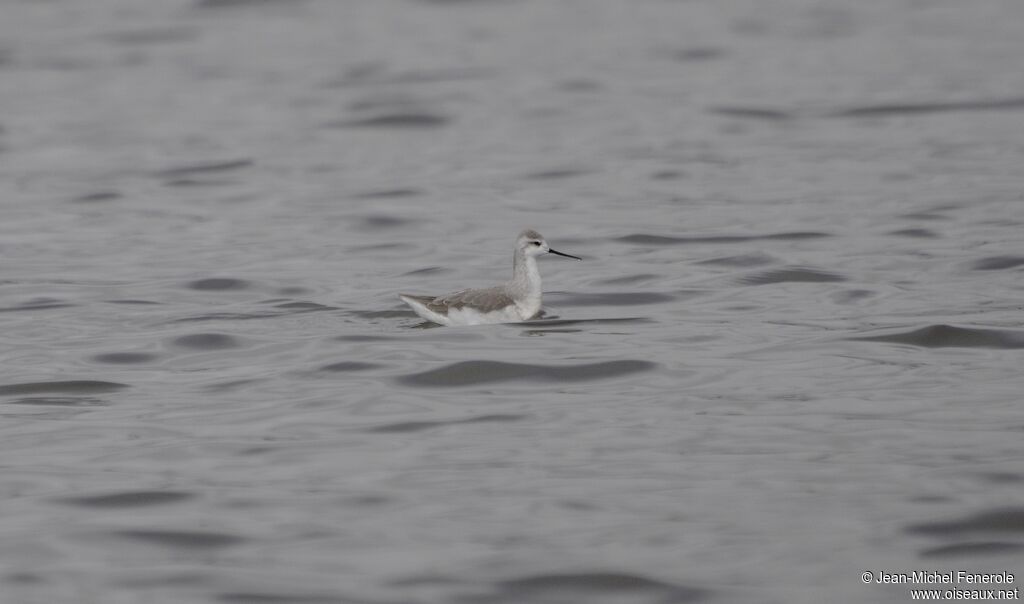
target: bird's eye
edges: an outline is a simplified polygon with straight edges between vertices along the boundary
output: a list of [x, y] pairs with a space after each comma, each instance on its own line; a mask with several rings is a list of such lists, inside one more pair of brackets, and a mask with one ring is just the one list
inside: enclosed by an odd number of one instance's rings
[[532, 245], [539, 246], [541, 245], [541, 242], [537, 241], [531, 241]]

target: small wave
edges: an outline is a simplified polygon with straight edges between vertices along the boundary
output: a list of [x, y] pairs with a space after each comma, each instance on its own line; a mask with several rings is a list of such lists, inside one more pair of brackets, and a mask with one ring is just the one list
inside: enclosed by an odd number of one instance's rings
[[105, 381], [85, 380], [69, 380], [65, 381], [31, 382], [0, 385], [0, 395], [24, 395], [54, 393], [81, 394], [93, 394], [113, 392], [130, 387], [126, 384]]
[[733, 255], [713, 258], [697, 262], [698, 265], [703, 265], [733, 267], [755, 267], [775, 263], [776, 259], [766, 254], [754, 253], [749, 254]]
[[557, 180], [570, 178], [590, 174], [591, 170], [579, 168], [563, 168], [559, 169], [551, 169], [528, 173], [524, 177], [530, 180]]
[[236, 8], [277, 4], [294, 4], [297, 0], [199, 0], [196, 5], [199, 8], [209, 9], [232, 8]]
[[238, 592], [224, 592], [216, 596], [217, 601], [229, 604], [342, 604], [364, 601], [366, 600], [354, 600], [349, 597], [338, 594], [308, 594], [258, 591], [240, 591]]
[[60, 300], [48, 298], [38, 298], [16, 306], [0, 308], [0, 312], [12, 312], [27, 311], [46, 310], [70, 307], [75, 305]]
[[97, 495], [67, 497], [55, 499], [58, 503], [90, 508], [110, 508], [143, 507], [181, 502], [195, 497], [194, 493], [170, 491], [128, 491]]
[[194, 29], [185, 27], [156, 27], [150, 28], [118, 31], [107, 34], [106, 38], [116, 44], [132, 46], [176, 43], [191, 41], [198, 37], [198, 31]]
[[48, 407], [95, 407], [108, 406], [109, 403], [95, 397], [73, 396], [65, 397], [28, 397], [18, 398], [8, 402], [7, 404], [16, 405], [22, 405]]
[[399, 216], [380, 214], [374, 214], [363, 217], [359, 219], [360, 226], [364, 229], [369, 230], [380, 230], [404, 226], [418, 221]]
[[450, 122], [451, 118], [442, 115], [429, 113], [395, 113], [363, 118], [331, 122], [325, 125], [332, 128], [390, 128], [421, 129], [442, 127]]
[[350, 197], [354, 199], [361, 199], [365, 200], [380, 199], [405, 198], [423, 195], [424, 191], [417, 189], [407, 189], [389, 189], [385, 190], [369, 191], [354, 194]]
[[178, 337], [173, 341], [176, 345], [197, 350], [218, 350], [241, 347], [241, 342], [236, 338], [227, 334], [213, 333], [197, 333]]
[[726, 49], [715, 47], [692, 47], [676, 50], [672, 56], [677, 60], [683, 62], [701, 62], [714, 60], [722, 58], [727, 54]]
[[932, 230], [920, 228], [909, 228], [907, 229], [902, 229], [889, 232], [888, 235], [915, 238], [936, 238], [940, 236]]
[[674, 295], [658, 292], [603, 292], [599, 293], [548, 293], [548, 298], [554, 301], [557, 305], [574, 306], [617, 306], [657, 304], [670, 302], [676, 299]]
[[787, 282], [821, 283], [846, 281], [845, 277], [834, 273], [810, 268], [795, 267], [762, 272], [740, 278], [739, 282], [745, 285], [764, 285]]
[[616, 238], [620, 242], [649, 245], [674, 245], [697, 244], [723, 244], [742, 243], [766, 240], [777, 240], [790, 241], [814, 239], [830, 237], [830, 234], [821, 232], [785, 232], [760, 235], [719, 235], [697, 236], [670, 236], [646, 234], [633, 234]]
[[879, 117], [897, 115], [916, 115], [947, 112], [970, 111], [1015, 110], [1024, 109], [1024, 98], [1010, 98], [1006, 99], [979, 100], [960, 102], [938, 102], [904, 103], [869, 105], [847, 109], [833, 113], [831, 117]]
[[678, 585], [633, 574], [614, 572], [584, 572], [578, 573], [532, 575], [495, 582], [496, 602], [529, 602], [572, 601], [602, 603], [609, 602], [648, 602], [664, 604], [680, 604], [704, 600], [710, 593], [706, 590]]
[[850, 304], [876, 296], [877, 292], [867, 289], [846, 289], [832, 294], [831, 295], [832, 300], [839, 304]]
[[1024, 533], [1024, 507], [1007, 507], [992, 509], [957, 519], [909, 525], [906, 529], [908, 533], [942, 536], [949, 536], [982, 532], [1007, 534], [1012, 533]]
[[958, 543], [926, 549], [920, 552], [920, 557], [931, 558], [947, 558], [958, 557], [973, 558], [977, 556], [1000, 555], [1019, 552], [1024, 550], [1024, 544], [1008, 542], [987, 541], [983, 542], [974, 542]]
[[362, 371], [379, 367], [380, 365], [374, 363], [370, 363], [353, 361], [344, 361], [323, 366], [319, 368], [320, 371], [337, 372], [343, 372]]
[[433, 387], [450, 387], [467, 386], [522, 379], [538, 381], [562, 381], [569, 382], [608, 379], [651, 370], [657, 366], [654, 362], [635, 360], [625, 360], [573, 365], [553, 366], [513, 363], [483, 360], [458, 362], [436, 369], [404, 376], [398, 378], [399, 383], [410, 386]]
[[976, 270], [1001, 270], [1018, 267], [1024, 265], [1024, 257], [1020, 256], [994, 256], [977, 260], [971, 267]]
[[710, 112], [716, 114], [735, 118], [752, 119], [772, 121], [781, 121], [793, 119], [794, 115], [788, 112], [776, 109], [769, 108], [749, 107], [727, 106], [718, 106], [710, 108]]
[[201, 163], [164, 169], [155, 173], [159, 177], [173, 179], [205, 174], [227, 172], [249, 167], [255, 164], [251, 159], [239, 159], [217, 162]]
[[101, 191], [79, 196], [73, 199], [74, 202], [83, 203], [91, 203], [107, 201], [111, 201], [122, 197], [121, 193], [114, 191]]
[[375, 433], [403, 433], [416, 432], [440, 427], [463, 424], [502, 422], [510, 422], [519, 421], [526, 418], [526, 415], [504, 414], [493, 414], [454, 420], [410, 421], [387, 424], [375, 427], [367, 431]]
[[300, 313], [338, 310], [338, 308], [317, 303], [301, 301], [294, 301], [275, 304], [273, 307], [289, 311], [289, 314], [296, 314]]
[[111, 364], [137, 364], [150, 362], [158, 358], [158, 355], [151, 353], [129, 352], [116, 352], [99, 354], [90, 357], [97, 362]]
[[1015, 349], [1024, 348], [1024, 332], [1017, 331], [958, 327], [947, 325], [932, 325], [912, 331], [851, 338], [849, 340], [895, 343], [931, 348], [955, 347], [972, 348]]
[[111, 534], [116, 536], [176, 549], [187, 550], [203, 550], [220, 549], [240, 544], [246, 540], [242, 537], [227, 533], [206, 531], [165, 530], [152, 529], [128, 529], [115, 531]]
[[241, 290], [248, 289], [251, 284], [247, 281], [240, 279], [219, 277], [221, 278], [208, 278], [191, 281], [185, 285], [190, 289], [201, 291], [218, 291]]
[[617, 318], [575, 319], [536, 319], [515, 323], [504, 324], [513, 327], [522, 326], [531, 327], [556, 327], [586, 324], [601, 325], [610, 324], [637, 323], [650, 323], [654, 321], [645, 317], [621, 317]]
[[602, 285], [633, 285], [639, 283], [663, 280], [662, 276], [650, 273], [637, 274], [596, 280], [591, 283]]

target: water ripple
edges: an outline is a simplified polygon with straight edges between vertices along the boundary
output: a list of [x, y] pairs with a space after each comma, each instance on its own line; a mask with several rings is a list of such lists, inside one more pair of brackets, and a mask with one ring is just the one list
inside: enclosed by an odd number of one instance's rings
[[1018, 267], [1024, 265], [1024, 256], [994, 256], [976, 260], [972, 266], [976, 270], [1000, 270]]
[[93, 193], [81, 195], [73, 199], [74, 202], [85, 203], [90, 203], [106, 201], [111, 201], [123, 197], [123, 195], [116, 191], [99, 191]]
[[242, 279], [230, 278], [207, 278], [193, 281], [186, 284], [188, 288], [201, 291], [213, 291], [242, 290], [250, 287], [250, 283]]
[[317, 303], [300, 301], [294, 301], [292, 302], [288, 302], [276, 304], [274, 307], [290, 311], [294, 314], [306, 312], [316, 312], [323, 311], [338, 310], [338, 308]]
[[178, 337], [174, 340], [174, 344], [182, 347], [200, 350], [219, 350], [240, 347], [242, 343], [236, 338], [227, 334], [213, 333], [198, 333]]
[[413, 197], [423, 195], [424, 191], [417, 189], [403, 188], [405, 189], [393, 189], [370, 191], [356, 193], [350, 196], [354, 199], [370, 200], [375, 199], [388, 199]]
[[8, 402], [7, 404], [49, 407], [92, 407], [107, 406], [108, 403], [100, 399], [92, 397], [80, 397], [71, 396], [67, 397], [28, 397], [18, 398]]
[[357, 604], [366, 600], [354, 600], [338, 595], [315, 595], [292, 593], [266, 592], [240, 592], [224, 592], [216, 596], [217, 601], [233, 604]]
[[727, 53], [725, 49], [716, 47], [691, 47], [678, 50], [672, 54], [676, 60], [684, 62], [700, 62], [713, 60], [723, 58]]
[[1017, 349], [1024, 348], [1024, 332], [1019, 331], [956, 327], [948, 325], [931, 325], [917, 330], [872, 336], [848, 338], [857, 341], [869, 341], [902, 344], [931, 348], [955, 347], [970, 348]]
[[552, 169], [533, 172], [526, 174], [525, 178], [532, 180], [552, 180], [565, 179], [589, 174], [592, 171], [581, 168], [562, 168], [560, 169]]
[[730, 106], [716, 106], [709, 109], [711, 113], [737, 118], [777, 121], [789, 120], [796, 116], [791, 113], [776, 109], [752, 107]]
[[678, 604], [701, 601], [710, 594], [707, 590], [677, 585], [633, 574], [613, 572], [584, 572], [560, 574], [540, 574], [496, 582], [494, 598], [489, 597], [479, 601], [524, 603], [531, 602], [585, 602], [594, 603], [647, 602], [659, 604]]
[[158, 355], [150, 353], [128, 352], [116, 352], [112, 353], [104, 353], [95, 355], [90, 358], [97, 362], [111, 364], [137, 364], [150, 362], [158, 358]]
[[60, 498], [56, 500], [61, 503], [90, 508], [110, 508], [143, 507], [181, 502], [195, 497], [194, 493], [169, 491], [128, 491], [97, 495]]
[[715, 244], [745, 243], [755, 241], [772, 240], [795, 241], [831, 237], [829, 233], [809, 231], [811, 232], [788, 232], [759, 235], [720, 235], [698, 236], [671, 236], [644, 234], [633, 234], [617, 238], [618, 241], [629, 243], [649, 245]]
[[12, 312], [25, 311], [44, 310], [71, 307], [75, 305], [58, 300], [49, 298], [38, 298], [15, 306], [0, 308], [0, 312]]
[[561, 366], [551, 366], [478, 360], [454, 363], [436, 369], [404, 376], [397, 379], [399, 383], [409, 386], [436, 387], [457, 387], [524, 379], [536, 381], [560, 381], [569, 382], [608, 379], [645, 371], [649, 371], [656, 367], [655, 363], [638, 360], [624, 360]]
[[837, 282], [846, 281], [845, 277], [831, 272], [805, 267], [794, 267], [762, 272], [740, 278], [739, 282], [746, 285], [763, 285], [787, 282], [799, 282], [814, 283]]
[[1009, 533], [1024, 533], [1024, 507], [1006, 507], [1004, 508], [995, 508], [964, 517], [950, 520], [915, 524], [909, 526], [905, 529], [911, 533], [938, 536], [953, 536], [968, 533], [984, 532]]
[[896, 115], [915, 115], [945, 112], [966, 111], [1018, 110], [1024, 109], [1024, 98], [1010, 98], [1006, 99], [979, 100], [960, 102], [933, 102], [884, 104], [855, 107], [833, 113], [832, 117], [876, 117]]
[[703, 265], [731, 267], [751, 267], [767, 265], [776, 262], [774, 258], [765, 254], [755, 253], [746, 254], [726, 256], [713, 258], [697, 262], [696, 264]]
[[204, 174], [217, 173], [236, 170], [254, 165], [253, 161], [249, 159], [239, 159], [217, 162], [201, 163], [165, 169], [157, 172], [156, 176], [164, 178], [173, 179]]
[[114, 392], [129, 387], [127, 384], [113, 382], [90, 380], [69, 380], [67, 381], [30, 382], [0, 385], [0, 395], [22, 395], [52, 393], [83, 394], [92, 394]]
[[297, 0], [199, 0], [196, 5], [199, 8], [206, 8], [213, 9], [241, 7], [258, 6], [274, 4], [292, 4], [297, 3]]
[[410, 421], [382, 425], [367, 430], [374, 433], [403, 433], [416, 432], [446, 426], [464, 424], [499, 422], [512, 422], [524, 419], [529, 416], [512, 414], [492, 414], [454, 420]]
[[999, 555], [1018, 552], [1024, 549], [1024, 545], [1010, 542], [986, 542], [972, 542], [958, 543], [926, 549], [920, 552], [921, 557], [932, 558], [972, 557], [987, 555]]
[[114, 531], [114, 535], [134, 540], [153, 544], [175, 549], [192, 550], [205, 550], [218, 549], [238, 545], [246, 540], [242, 537], [228, 533], [205, 531], [142, 529], [127, 529]]
[[936, 238], [940, 236], [932, 230], [920, 228], [909, 228], [906, 229], [897, 230], [886, 233], [889, 235], [916, 238]]
[[573, 306], [614, 306], [660, 304], [676, 300], [675, 296], [659, 292], [611, 292], [589, 293], [559, 293], [553, 292], [548, 295], [560, 305]]
[[344, 361], [326, 365], [319, 368], [320, 371], [341, 372], [362, 371], [379, 367], [380, 365], [372, 363], [349, 361]]
[[596, 325], [628, 323], [650, 323], [654, 321], [645, 317], [618, 317], [620, 318], [572, 319], [537, 319], [515, 323], [504, 324], [513, 327], [519, 327], [523, 326], [532, 327], [550, 327], [569, 326], [583, 324], [592, 324]]
[[325, 125], [332, 128], [399, 128], [416, 129], [435, 128], [447, 125], [451, 120], [448, 116], [430, 113], [395, 113], [363, 118], [331, 122]]
[[373, 214], [361, 218], [359, 222], [364, 229], [369, 230], [379, 230], [403, 226], [417, 221], [399, 216], [380, 214]]

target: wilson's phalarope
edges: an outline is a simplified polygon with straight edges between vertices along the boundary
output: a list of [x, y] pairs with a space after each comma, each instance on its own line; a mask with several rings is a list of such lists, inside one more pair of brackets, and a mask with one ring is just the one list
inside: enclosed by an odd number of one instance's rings
[[541, 279], [535, 257], [549, 253], [579, 260], [582, 258], [551, 249], [541, 234], [533, 230], [524, 230], [517, 238], [515, 247], [512, 279], [502, 285], [483, 289], [466, 289], [438, 297], [398, 294], [421, 318], [443, 325], [470, 325], [525, 321], [534, 317], [540, 312], [542, 298]]

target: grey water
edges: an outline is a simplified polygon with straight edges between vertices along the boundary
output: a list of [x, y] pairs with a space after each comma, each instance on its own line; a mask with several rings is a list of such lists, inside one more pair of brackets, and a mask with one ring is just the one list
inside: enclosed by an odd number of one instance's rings
[[[292, 0], [6, 1], [0, 11], [0, 602], [446, 604], [907, 602], [911, 585], [862, 584], [865, 571], [1024, 572], [1024, 6], [1018, 0], [846, 2], [838, 0]], [[538, 228], [556, 248], [586, 259], [541, 258], [546, 315], [522, 324], [430, 329], [395, 297], [492, 285], [509, 278], [515, 234]]]

